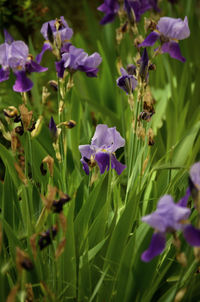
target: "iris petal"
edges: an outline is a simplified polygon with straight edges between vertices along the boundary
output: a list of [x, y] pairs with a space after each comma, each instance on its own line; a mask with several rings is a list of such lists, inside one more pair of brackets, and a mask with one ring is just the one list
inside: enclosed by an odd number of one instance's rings
[[143, 253], [141, 256], [142, 261], [147, 262], [151, 261], [154, 257], [162, 253], [165, 247], [165, 235], [162, 233], [154, 233], [152, 237], [149, 248], [145, 251]]
[[103, 152], [98, 152], [97, 154], [96, 152], [95, 159], [99, 167], [101, 175], [102, 174], [103, 174], [107, 168], [108, 171], [109, 169], [110, 161], [110, 157], [109, 153]]
[[9, 73], [10, 75], [9, 69], [5, 69], [5, 71], [2, 67], [0, 70], [0, 82], [1, 82], [5, 81], [9, 79]]
[[42, 58], [44, 53], [48, 50], [52, 51], [52, 48], [49, 43], [44, 43], [43, 47], [41, 51], [36, 57], [36, 62], [39, 63], [41, 62]]
[[25, 92], [31, 90], [31, 89], [33, 86], [33, 82], [29, 79], [26, 77], [26, 72], [22, 70], [23, 71], [19, 71], [15, 73], [16, 77], [16, 80], [14, 86], [13, 85], [13, 90], [17, 92]]
[[139, 43], [139, 47], [146, 47], [154, 45], [157, 40], [158, 40], [160, 36], [157, 32], [153, 32], [149, 34], [144, 41], [140, 44]]
[[188, 225], [184, 228], [183, 233], [183, 234], [187, 242], [192, 246], [200, 246], [200, 230], [195, 228], [191, 225]]
[[169, 53], [170, 57], [174, 58], [182, 62], [185, 62], [186, 60], [181, 54], [180, 48], [178, 43], [176, 42], [171, 42], [173, 41], [165, 43], [164, 43], [161, 48], [162, 52], [165, 53]]
[[126, 167], [127, 166], [119, 162], [113, 154], [111, 156], [111, 168], [115, 169], [118, 175], [120, 175]]

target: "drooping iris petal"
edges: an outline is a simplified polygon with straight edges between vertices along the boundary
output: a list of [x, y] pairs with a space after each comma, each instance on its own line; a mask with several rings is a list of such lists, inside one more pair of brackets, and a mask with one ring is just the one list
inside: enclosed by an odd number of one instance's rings
[[36, 62], [39, 63], [41, 62], [42, 58], [44, 53], [48, 50], [52, 51], [52, 48], [50, 44], [48, 43], [44, 43], [44, 44], [41, 51], [36, 57]]
[[5, 71], [2, 67], [0, 70], [0, 82], [1, 82], [5, 81], [9, 79], [9, 73], [10, 75], [9, 69], [5, 69]]
[[13, 89], [14, 91], [19, 92], [25, 92], [31, 90], [32, 86], [33, 88], [33, 83], [30, 79], [26, 77], [26, 73], [23, 69], [22, 71], [15, 72], [16, 78], [15, 85], [14, 83]]
[[126, 167], [127, 166], [119, 162], [113, 154], [111, 156], [111, 168], [116, 170], [117, 174], [120, 175]]
[[154, 31], [153, 32], [152, 31], [140, 45], [139, 43], [139, 47], [144, 47], [153, 46], [156, 41], [160, 38], [160, 34]]
[[177, 42], [169, 41], [171, 42], [164, 43], [161, 48], [162, 52], [165, 53], [169, 53], [170, 57], [174, 58], [182, 62], [185, 62], [186, 60], [181, 54], [180, 48], [178, 43]]
[[183, 231], [183, 234], [187, 242], [192, 246], [200, 246], [200, 230], [195, 228], [191, 225], [187, 225], [187, 227], [186, 225]]
[[186, 16], [184, 20], [183, 20], [179, 18], [162, 17], [159, 21], [157, 27], [158, 31], [164, 35], [166, 37], [174, 39], [181, 40], [189, 37], [190, 36], [190, 32], [188, 24], [188, 20]]
[[103, 174], [107, 168], [107, 170], [109, 170], [110, 160], [110, 154], [106, 152], [97, 152], [95, 156], [95, 159], [99, 167], [101, 175], [102, 174]]
[[190, 188], [187, 188], [185, 196], [183, 196], [177, 204], [180, 206], [185, 207], [187, 207], [187, 203], [191, 193]]
[[115, 12], [112, 12], [108, 13], [104, 16], [100, 22], [101, 25], [104, 25], [111, 22], [115, 19], [116, 13]]
[[147, 262], [151, 261], [154, 257], [161, 254], [165, 248], [165, 235], [162, 233], [158, 232], [158, 233], [153, 234], [150, 245], [148, 249], [142, 253], [141, 257], [142, 261]]
[[81, 161], [83, 169], [88, 176], [89, 174], [89, 166], [88, 165], [83, 158], [79, 161]]
[[26, 64], [26, 71], [30, 73], [33, 72], [43, 72], [48, 70], [49, 69], [40, 65], [34, 61], [33, 60], [29, 60]]

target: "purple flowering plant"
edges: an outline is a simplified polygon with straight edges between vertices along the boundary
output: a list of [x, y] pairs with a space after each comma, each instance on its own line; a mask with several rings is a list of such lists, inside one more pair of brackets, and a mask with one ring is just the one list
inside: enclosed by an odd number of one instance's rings
[[97, 76], [98, 68], [102, 60], [101, 56], [96, 52], [89, 56], [83, 49], [77, 48], [74, 46], [70, 44], [68, 44], [66, 48], [65, 46], [65, 51], [63, 51], [61, 61], [57, 62], [56, 63], [56, 69], [59, 77], [62, 78], [64, 74], [64, 69], [68, 70], [72, 75], [77, 70], [85, 72], [88, 77], [95, 77]]
[[66, 21], [62, 15], [59, 19], [55, 19], [44, 23], [42, 26], [41, 31], [40, 31], [43, 36], [45, 40], [43, 47], [40, 53], [40, 54], [37, 55], [36, 59], [38, 63], [40, 63], [42, 59], [44, 53], [48, 50], [53, 51], [57, 58], [60, 59], [60, 53], [63, 46], [64, 48], [66, 44], [68, 44], [73, 34], [73, 30], [69, 27]]
[[94, 165], [96, 163], [98, 164], [101, 174], [102, 174], [111, 167], [113, 170], [114, 168], [119, 176], [122, 173], [126, 166], [117, 160], [115, 155], [115, 151], [125, 145], [125, 140], [121, 137], [120, 133], [116, 129], [116, 127], [110, 128], [106, 125], [100, 124], [96, 126], [96, 130], [91, 142], [91, 145], [80, 145], [79, 150], [81, 153], [82, 159], [81, 157], [81, 162], [83, 166], [83, 170], [84, 170], [86, 174], [89, 174], [89, 167]]
[[33, 82], [26, 76], [33, 72], [42, 72], [47, 71], [47, 68], [40, 66], [37, 62], [33, 60], [32, 56], [29, 53], [29, 49], [27, 45], [22, 41], [15, 41], [5, 29], [4, 33], [5, 37], [5, 42], [0, 45], [0, 65], [2, 66], [0, 70], [0, 82], [8, 80], [10, 73], [10, 68], [16, 77], [16, 80], [12, 89], [17, 92], [23, 92], [30, 91], [33, 86]]
[[199, 211], [198, 203], [200, 202], [200, 162], [193, 164], [190, 170], [189, 181], [189, 186], [184, 197], [176, 204], [173, 199], [170, 195], [165, 195], [159, 200], [156, 211], [146, 216], [142, 217], [142, 221], [145, 222], [155, 229], [155, 231], [152, 237], [150, 245], [148, 249], [141, 254], [141, 259], [145, 262], [149, 262], [156, 256], [160, 254], [164, 251], [165, 247], [166, 238], [166, 233], [171, 233], [173, 234], [177, 231], [182, 231], [184, 237], [189, 244], [189, 245], [199, 247], [200, 245], [200, 229], [195, 227], [190, 223], [189, 218], [191, 211], [187, 206], [188, 199], [193, 191], [192, 197], [196, 200], [197, 210]]
[[100, 55], [96, 52], [89, 56], [83, 49], [77, 48], [71, 44], [70, 40], [73, 34], [73, 30], [69, 27], [66, 21], [62, 15], [59, 20], [57, 19], [46, 22], [42, 25], [41, 32], [45, 40], [42, 50], [36, 59], [39, 64], [42, 59], [44, 53], [48, 50], [53, 52], [57, 58], [56, 66], [56, 70], [59, 78], [63, 78], [65, 69], [67, 70], [72, 74], [77, 70], [85, 72], [88, 77], [97, 77], [98, 67], [102, 60]]
[[[106, 301], [168, 301], [172, 296], [172, 301], [195, 301], [199, 299], [198, 287], [200, 236], [200, 162], [193, 163], [199, 159], [199, 103], [198, 48], [195, 54], [194, 34], [190, 37], [191, 47], [186, 50], [187, 44], [183, 44], [183, 51], [190, 60], [189, 64], [177, 64], [169, 58], [156, 57], [157, 53], [169, 52], [170, 56], [184, 62], [178, 42], [199, 29], [198, 14], [193, 1], [187, 3], [187, 10], [181, 1], [174, 8], [167, 1], [147, 0], [104, 0], [99, 8], [104, 15], [101, 24], [107, 24], [119, 16], [119, 21], [105, 27], [100, 26], [98, 16], [95, 25], [95, 12], [89, 9], [89, 1], [84, 1], [84, 16], [76, 28], [83, 28], [87, 43], [87, 52], [77, 44], [82, 40], [70, 27], [64, 16], [70, 14], [70, 5], [81, 6], [81, 2], [64, 3], [69, 12], [62, 11], [63, 16], [58, 19], [52, 16], [31, 35], [32, 47], [41, 49], [36, 40], [40, 31], [45, 41], [36, 60], [31, 56], [27, 45], [22, 41], [16, 41], [5, 31], [5, 42], [0, 45], [0, 81], [6, 81], [10, 76], [17, 77], [13, 89], [20, 93], [16, 94], [2, 84], [0, 127], [0, 224], [1, 301], [19, 299], [33, 300]], [[56, 68], [45, 73], [40, 82], [35, 80], [37, 76], [28, 77], [33, 72], [48, 71], [40, 63], [46, 50], [50, 51], [49, 57]], [[29, 257], [34, 265], [34, 273], [23, 273], [29, 267]], [[186, 19], [178, 19], [177, 11], [184, 15], [187, 11], [190, 28]], [[148, 48], [154, 43], [160, 44], [154, 53]], [[25, 1], [22, 12], [27, 13], [29, 2]], [[72, 10], [72, 21], [78, 17], [78, 11]], [[144, 40], [144, 33], [151, 30], [150, 35]], [[88, 31], [84, 25], [83, 18], [87, 19]], [[120, 31], [112, 29], [120, 24]], [[96, 50], [96, 43], [102, 56]], [[19, 245], [21, 252], [16, 253]], [[174, 282], [168, 282], [172, 276]]]
[[190, 28], [189, 30], [187, 15], [183, 20], [179, 18], [163, 17], [158, 21], [157, 28], [147, 36], [145, 40], [138, 46], [143, 47], [153, 46], [155, 42], [159, 39], [161, 43], [161, 45], [159, 48], [159, 52], [164, 53], [169, 53], [170, 56], [182, 62], [185, 62], [185, 58], [181, 55], [180, 47], [179, 46], [178, 41], [181, 40], [188, 38], [190, 35]]
[[[159, 9], [157, 5], [157, 0], [123, 0], [122, 3], [123, 10], [125, 11], [130, 21], [139, 22], [141, 17], [146, 11], [151, 10], [159, 11]], [[116, 0], [105, 0], [103, 4], [101, 4], [98, 8], [98, 10], [104, 13], [105, 15], [99, 24], [104, 25], [111, 22], [112, 22], [118, 13], [120, 9], [120, 1]]]

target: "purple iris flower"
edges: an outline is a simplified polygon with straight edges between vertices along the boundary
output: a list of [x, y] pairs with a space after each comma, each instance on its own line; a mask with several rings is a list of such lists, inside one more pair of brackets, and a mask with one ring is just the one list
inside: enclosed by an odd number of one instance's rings
[[116, 158], [114, 152], [119, 148], [123, 147], [125, 144], [125, 140], [121, 137], [120, 133], [116, 129], [116, 127], [110, 128], [106, 125], [100, 124], [97, 125], [95, 133], [92, 139], [91, 145], [80, 145], [79, 150], [82, 156], [81, 161], [82, 162], [84, 171], [89, 175], [89, 166], [93, 166], [96, 162], [98, 165], [102, 175], [106, 169], [109, 170], [111, 164], [111, 168], [115, 169], [119, 176], [127, 166], [120, 163]]
[[122, 76], [120, 76], [117, 80], [117, 85], [122, 89], [128, 94], [132, 93], [136, 87], [137, 85], [137, 81], [135, 77], [136, 73], [136, 67], [133, 65], [128, 65], [126, 71], [124, 68], [120, 68], [120, 69]]
[[69, 27], [63, 16], [61, 16], [60, 19], [57, 19], [46, 22], [42, 25], [41, 31], [40, 31], [46, 41], [45, 42], [42, 49], [41, 53], [37, 55], [36, 59], [38, 63], [40, 63], [42, 59], [43, 54], [48, 50], [52, 51], [53, 49], [53, 44], [55, 43], [57, 48], [61, 47], [70, 40], [73, 34], [73, 30]]
[[4, 31], [5, 39], [5, 43], [0, 45], [0, 64], [2, 67], [0, 70], [0, 82], [2, 82], [9, 79], [10, 71], [10, 67], [14, 73], [16, 77], [15, 83], [12, 89], [17, 92], [25, 92], [31, 90], [33, 84], [31, 80], [26, 76], [27, 73], [36, 72], [42, 72], [48, 69], [41, 66], [33, 60], [31, 55], [29, 55], [29, 50], [27, 45], [22, 41], [14, 41], [12, 37], [8, 33], [7, 31]]
[[185, 59], [181, 54], [178, 42], [178, 40], [182, 40], [187, 38], [190, 34], [187, 17], [186, 16], [184, 20], [174, 18], [166, 17], [161, 17], [157, 25], [157, 30], [154, 31], [149, 34], [146, 38], [139, 46], [146, 47], [154, 45], [155, 41], [156, 42], [159, 38], [161, 42], [161, 50], [162, 54], [168, 52], [171, 57], [181, 61], [181, 62], [185, 62]]
[[152, 260], [156, 256], [162, 253], [165, 247], [165, 235], [168, 231], [171, 233], [178, 230], [184, 230], [185, 226], [182, 221], [187, 219], [190, 214], [190, 209], [186, 208], [174, 203], [173, 198], [169, 195], [164, 195], [159, 201], [156, 211], [149, 215], [143, 217], [142, 220], [147, 223], [156, 230], [152, 238], [149, 248], [145, 251], [143, 253], [141, 257], [142, 261], [148, 262]]
[[112, 22], [117, 14], [120, 7], [118, 0], [105, 0], [103, 4], [98, 7], [97, 9], [105, 14], [105, 15], [99, 24], [104, 25], [108, 23]]
[[56, 62], [56, 69], [58, 73], [58, 76], [62, 78], [64, 73], [65, 68], [66, 69], [72, 73], [78, 70], [85, 72], [88, 77], [97, 77], [98, 67], [102, 60], [101, 56], [96, 52], [89, 56], [83, 49], [77, 48], [74, 46], [68, 43], [65, 48], [65, 52], [62, 55], [62, 60], [58, 62]]
[[124, 7], [130, 20], [132, 20], [138, 22], [140, 21], [141, 15], [145, 13], [146, 11], [151, 10], [159, 11], [159, 9], [157, 5], [158, 0], [124, 0]]
[[[157, 0], [124, 0], [124, 9], [126, 12], [130, 20], [136, 22], [134, 21], [139, 22], [141, 15], [145, 13], [147, 11], [153, 9], [156, 11], [160, 11], [157, 5]], [[113, 21], [118, 12], [120, 8], [119, 1], [117, 0], [104, 0], [104, 3], [98, 7], [98, 10], [104, 13], [105, 15], [101, 21], [100, 24], [104, 25]]]

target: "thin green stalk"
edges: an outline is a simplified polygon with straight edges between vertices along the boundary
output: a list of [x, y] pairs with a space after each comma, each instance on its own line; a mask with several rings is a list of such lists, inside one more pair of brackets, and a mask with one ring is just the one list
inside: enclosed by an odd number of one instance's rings
[[[137, 139], [136, 130], [137, 132], [137, 118], [139, 110], [139, 102], [137, 99], [135, 109], [132, 116], [133, 116], [133, 120], [135, 121], [134, 126], [134, 130], [131, 123], [130, 132], [131, 130], [130, 134], [129, 157], [130, 160], [128, 164], [128, 181], [129, 181], [133, 169], [133, 165], [135, 153], [134, 152], [135, 148], [135, 144]], [[125, 199], [125, 203], [127, 201], [128, 195], [128, 185], [127, 187]]]

